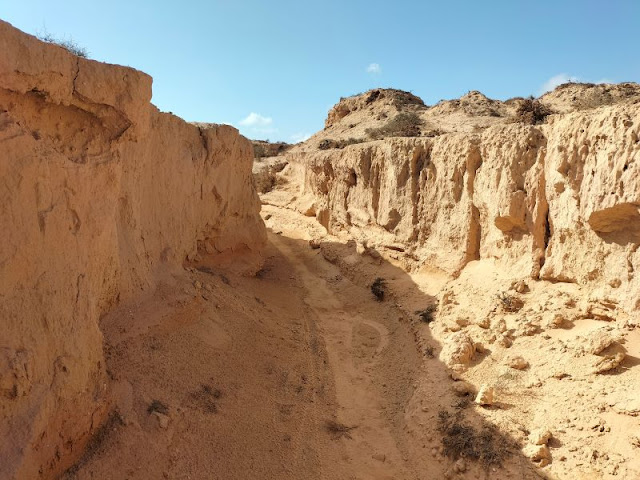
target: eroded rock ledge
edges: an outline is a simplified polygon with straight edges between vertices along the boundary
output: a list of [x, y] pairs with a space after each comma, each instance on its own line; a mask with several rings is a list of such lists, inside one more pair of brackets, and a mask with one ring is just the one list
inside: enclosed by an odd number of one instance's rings
[[198, 254], [221, 257], [241, 252], [258, 258], [266, 238], [251, 177], [252, 145], [231, 126], [192, 125], [170, 114], [160, 113], [151, 103], [151, 77], [133, 69], [77, 58], [62, 48], [41, 42], [0, 20], [0, 332], [0, 478], [51, 478], [72, 464], [103, 420], [109, 406], [108, 385], [98, 319], [118, 302], [153, 289], [159, 278]]
[[[640, 265], [640, 177], [638, 173], [640, 154], [640, 103], [628, 102], [549, 116], [545, 124], [530, 125], [509, 121], [493, 124], [476, 132], [449, 132], [430, 138], [391, 138], [354, 144], [341, 149], [319, 150], [303, 146], [286, 155], [289, 165], [282, 174], [289, 177], [289, 184], [297, 186], [295, 207], [308, 215], [313, 215], [331, 232], [348, 231], [350, 235], [371, 246], [397, 246], [420, 265], [438, 268], [455, 276], [472, 260], [490, 260], [516, 276], [593, 285], [631, 311], [640, 309], [638, 269]], [[334, 131], [325, 130], [316, 136], [336, 135]]]

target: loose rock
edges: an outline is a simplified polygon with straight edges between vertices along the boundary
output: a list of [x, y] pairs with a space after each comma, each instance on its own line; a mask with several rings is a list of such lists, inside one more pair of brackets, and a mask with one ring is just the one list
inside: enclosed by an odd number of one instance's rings
[[511, 357], [507, 357], [506, 362], [505, 362], [508, 366], [517, 370], [523, 370], [529, 367], [529, 363], [521, 356], [509, 356]]
[[539, 429], [531, 432], [529, 436], [529, 440], [531, 444], [536, 445], [546, 445], [552, 437], [552, 433], [547, 429]]
[[440, 354], [441, 360], [447, 365], [451, 367], [458, 365], [467, 366], [473, 358], [475, 351], [475, 346], [470, 336], [465, 332], [461, 331], [454, 334], [447, 340]]
[[614, 355], [608, 355], [604, 357], [597, 361], [594, 365], [594, 373], [604, 373], [614, 369], [618, 367], [622, 362], [625, 358], [625, 354], [623, 352], [619, 352]]
[[494, 388], [486, 385], [482, 385], [475, 400], [475, 403], [482, 406], [491, 406], [494, 402]]
[[539, 467], [543, 467], [549, 464], [551, 459], [550, 452], [546, 445], [528, 445], [524, 450], [525, 455], [533, 461], [538, 463]]

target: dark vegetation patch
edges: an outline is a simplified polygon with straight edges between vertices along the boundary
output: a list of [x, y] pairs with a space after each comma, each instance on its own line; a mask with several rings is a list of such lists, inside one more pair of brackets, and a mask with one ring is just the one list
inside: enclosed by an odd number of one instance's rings
[[477, 461], [486, 467], [500, 466], [507, 457], [518, 447], [515, 442], [504, 435], [494, 426], [484, 423], [479, 429], [463, 422], [461, 411], [453, 415], [444, 410], [439, 412], [437, 429], [442, 435], [442, 443], [445, 455], [453, 459], [463, 458]]
[[319, 142], [318, 149], [322, 150], [335, 149], [342, 149], [350, 145], [362, 143], [367, 140], [360, 138], [355, 138], [351, 137], [351, 138], [339, 140], [329, 139], [325, 139]]
[[521, 101], [516, 110], [515, 117], [516, 121], [531, 125], [537, 125], [545, 122], [546, 117], [554, 113], [551, 109], [536, 99], [530, 97]]
[[253, 140], [252, 143], [254, 153], [254, 157], [257, 161], [264, 157], [272, 157], [281, 155], [293, 146], [285, 142], [269, 142], [269, 140]]
[[510, 295], [505, 292], [498, 295], [498, 299], [504, 311], [511, 313], [517, 312], [524, 306], [524, 302], [520, 298]]
[[366, 132], [369, 137], [375, 140], [390, 137], [413, 137], [420, 136], [422, 121], [418, 114], [404, 112], [398, 114], [384, 125], [382, 127], [366, 129]]
[[421, 321], [427, 323], [431, 323], [434, 319], [434, 314], [437, 310], [437, 304], [430, 304], [432, 305], [428, 305], [425, 309], [416, 311], [415, 313], [420, 317]]
[[379, 277], [374, 280], [374, 281], [370, 287], [371, 291], [378, 301], [383, 301], [385, 296], [386, 290], [386, 282], [383, 278]]
[[355, 426], [348, 426], [334, 420], [329, 420], [325, 422], [325, 430], [335, 439], [339, 439], [343, 437], [350, 439], [352, 438], [350, 432], [357, 427]]

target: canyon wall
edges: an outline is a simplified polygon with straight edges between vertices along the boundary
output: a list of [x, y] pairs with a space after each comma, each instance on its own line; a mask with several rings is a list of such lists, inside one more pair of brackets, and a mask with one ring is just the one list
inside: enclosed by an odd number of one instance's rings
[[514, 121], [495, 124], [475, 133], [448, 133], [430, 138], [390, 138], [329, 150], [298, 149], [287, 155], [290, 183], [299, 185], [297, 206], [308, 215], [314, 215], [331, 232], [346, 231], [371, 247], [381, 246], [403, 251], [420, 265], [438, 268], [455, 276], [471, 260], [491, 260], [514, 275], [564, 282], [590, 283], [630, 311], [639, 309], [637, 270], [640, 266], [640, 175], [640, 103], [630, 102], [552, 116], [542, 125], [528, 125]]
[[252, 145], [231, 126], [191, 125], [172, 115], [160, 112], [150, 103], [152, 78], [133, 69], [78, 58], [59, 46], [43, 43], [0, 20], [0, 479], [52, 478], [77, 460], [90, 436], [100, 427], [110, 406], [99, 318], [117, 303], [152, 290], [163, 274], [181, 269], [184, 261], [197, 255], [222, 258], [240, 253], [258, 262], [266, 237], [259, 213], [259, 201], [251, 180]]

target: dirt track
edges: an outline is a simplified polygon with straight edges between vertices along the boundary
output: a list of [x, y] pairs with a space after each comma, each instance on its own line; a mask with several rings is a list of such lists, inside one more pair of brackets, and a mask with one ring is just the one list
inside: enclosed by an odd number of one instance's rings
[[[352, 283], [305, 242], [271, 234], [268, 261], [258, 278], [241, 278], [213, 270], [190, 272], [183, 278], [173, 278], [152, 297], [135, 305], [124, 306], [103, 320], [109, 369], [115, 385], [115, 418], [70, 478], [415, 478], [415, 471], [402, 439], [403, 404], [408, 399], [412, 376], [419, 358], [407, 325], [397, 321], [400, 315], [390, 303], [377, 302], [367, 287]], [[331, 425], [350, 427], [343, 433]]]

